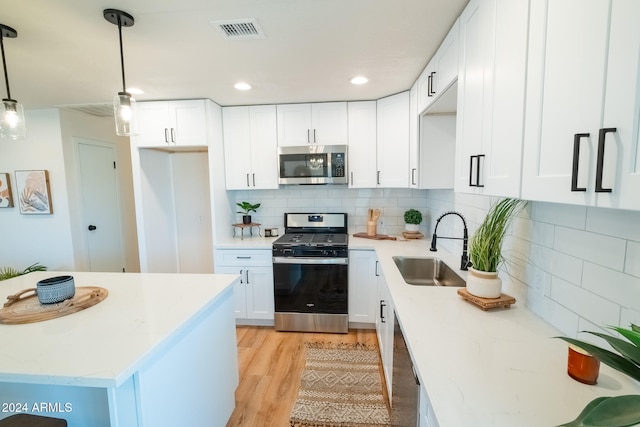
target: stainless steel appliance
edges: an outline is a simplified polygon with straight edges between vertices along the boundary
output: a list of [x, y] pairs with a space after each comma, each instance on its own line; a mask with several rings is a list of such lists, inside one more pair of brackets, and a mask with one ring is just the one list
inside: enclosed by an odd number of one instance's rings
[[301, 146], [278, 147], [279, 163], [279, 184], [347, 184], [347, 145], [307, 145]]
[[394, 315], [393, 373], [392, 378], [391, 427], [414, 427], [418, 425], [419, 401], [419, 390], [420, 384], [414, 369], [410, 354], [408, 348], [398, 321], [398, 316]]
[[275, 308], [275, 329], [280, 331], [348, 333], [348, 248], [347, 213], [286, 213], [284, 219], [286, 233], [273, 243], [273, 265]]

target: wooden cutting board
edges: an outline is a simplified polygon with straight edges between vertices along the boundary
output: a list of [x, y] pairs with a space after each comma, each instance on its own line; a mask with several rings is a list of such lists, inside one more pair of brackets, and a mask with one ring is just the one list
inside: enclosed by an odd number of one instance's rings
[[397, 240], [397, 238], [393, 236], [385, 235], [382, 234], [370, 235], [364, 232], [359, 232], [361, 233], [356, 233], [352, 236], [357, 237], [366, 238], [376, 240]]
[[41, 304], [38, 299], [35, 293], [35, 288], [24, 290], [7, 298], [8, 300], [0, 311], [0, 324], [24, 324], [38, 322], [65, 316], [80, 311], [97, 304], [105, 299], [108, 295], [108, 290], [101, 287], [88, 286], [86, 287], [76, 287], [74, 297], [59, 303], [51, 304]]
[[479, 307], [484, 311], [489, 309], [501, 307], [507, 309], [516, 302], [515, 298], [503, 293], [501, 295], [499, 298], [484, 298], [476, 296], [471, 294], [465, 288], [461, 288], [456, 291], [463, 299]]

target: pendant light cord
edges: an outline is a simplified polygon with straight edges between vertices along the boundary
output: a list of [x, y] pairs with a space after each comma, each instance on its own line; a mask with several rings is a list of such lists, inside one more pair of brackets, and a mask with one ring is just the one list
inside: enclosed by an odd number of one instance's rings
[[120, 52], [121, 66], [122, 80], [123, 88], [123, 92], [126, 93], [125, 75], [124, 60], [123, 48], [122, 35], [122, 27], [121, 16], [118, 15], [117, 19], [118, 25], [119, 34]]
[[7, 69], [6, 63], [4, 46], [3, 41], [4, 38], [2, 34], [2, 31], [0, 31], [0, 46], [2, 54], [3, 66], [4, 71], [5, 81], [7, 92], [7, 99], [11, 99]]

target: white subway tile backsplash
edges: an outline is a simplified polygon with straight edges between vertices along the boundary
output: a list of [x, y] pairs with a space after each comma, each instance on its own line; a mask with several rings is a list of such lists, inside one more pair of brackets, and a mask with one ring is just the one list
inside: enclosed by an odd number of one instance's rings
[[581, 229], [585, 229], [586, 213], [586, 207], [574, 205], [567, 205], [554, 203], [534, 202], [531, 207], [531, 218], [536, 221], [548, 223], [572, 228]]
[[587, 262], [585, 262], [582, 284], [583, 288], [614, 302], [621, 306], [631, 308], [640, 311], [640, 279], [611, 269]]
[[628, 241], [627, 243], [627, 247], [624, 270], [626, 273], [640, 278], [640, 243]]
[[551, 284], [551, 298], [555, 301], [584, 318], [590, 319], [593, 323], [604, 325], [613, 325], [618, 323], [620, 316], [620, 306], [598, 295], [558, 278], [554, 277]]
[[600, 208], [588, 208], [586, 220], [586, 230], [598, 233], [630, 240], [640, 243], [640, 212]]
[[554, 247], [557, 251], [613, 268], [622, 271], [624, 266], [625, 250], [625, 241], [621, 239], [599, 234], [563, 227], [556, 227], [554, 243]]

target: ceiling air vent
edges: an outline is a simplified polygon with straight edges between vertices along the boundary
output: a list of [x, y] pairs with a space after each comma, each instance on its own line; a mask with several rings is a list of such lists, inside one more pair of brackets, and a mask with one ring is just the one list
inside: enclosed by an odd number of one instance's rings
[[256, 19], [251, 18], [245, 19], [219, 21], [211, 21], [212, 25], [216, 26], [224, 38], [233, 40], [248, 39], [260, 39], [265, 38], [264, 32], [259, 25]]
[[58, 108], [71, 111], [79, 112], [99, 117], [111, 117], [114, 115], [113, 104], [75, 104], [73, 105], [57, 105]]

